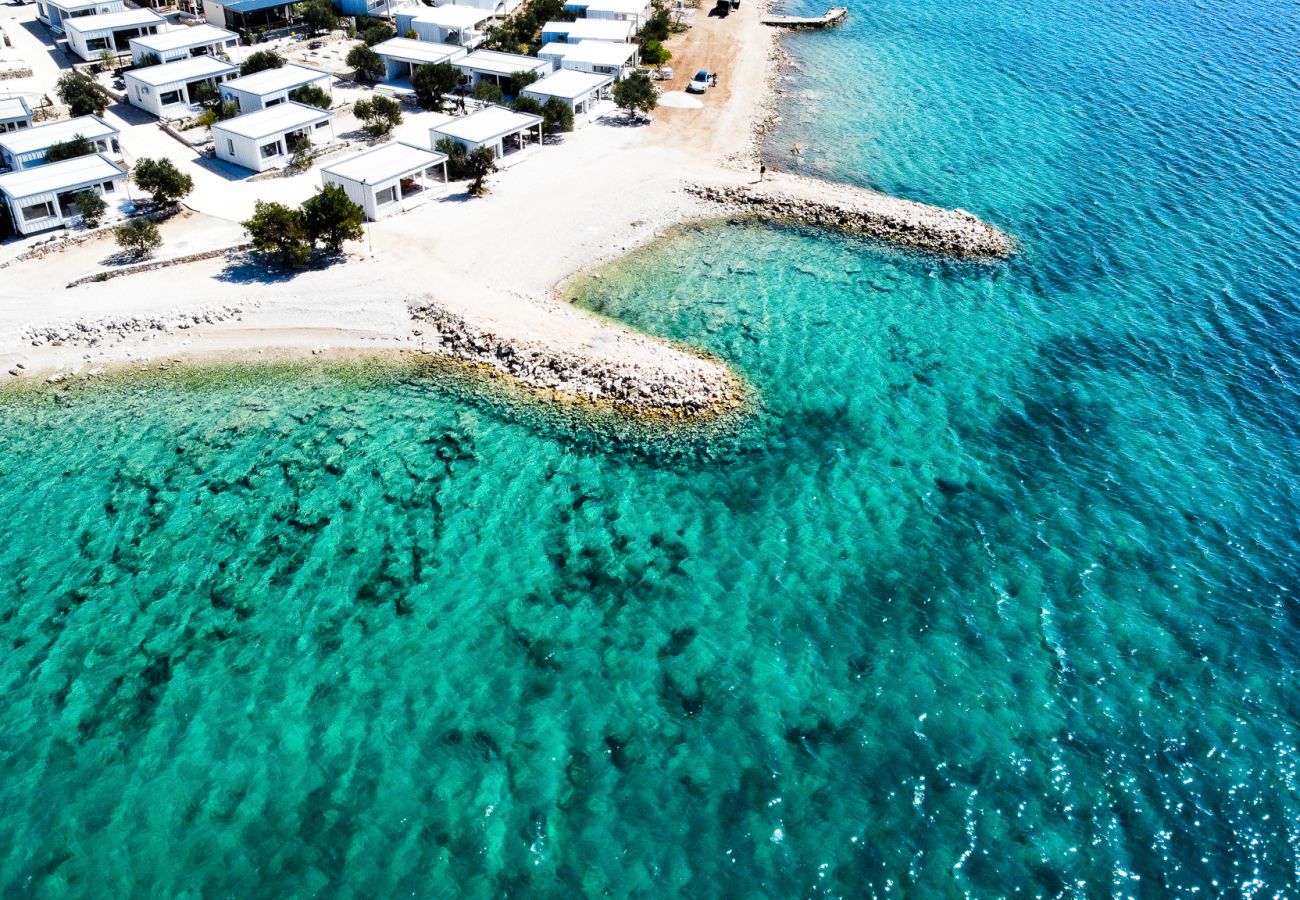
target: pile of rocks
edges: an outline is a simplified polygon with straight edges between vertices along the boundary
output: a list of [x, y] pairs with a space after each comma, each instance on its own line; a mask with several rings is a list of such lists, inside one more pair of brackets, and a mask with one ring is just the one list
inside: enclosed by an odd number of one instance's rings
[[[431, 304], [411, 307], [412, 318], [432, 326], [433, 335], [423, 332], [425, 350], [476, 364], [486, 365], [533, 388], [592, 403], [609, 404], [635, 413], [689, 418], [716, 414], [739, 406], [743, 399], [743, 386], [724, 365], [661, 344], [658, 361], [651, 363], [624, 358], [616, 360], [554, 349], [538, 342], [507, 338], [472, 326], [463, 318], [439, 306]], [[620, 334], [618, 340], [636, 342], [635, 336]]]
[[1009, 235], [963, 210], [951, 210], [891, 197], [865, 190], [784, 174], [771, 181], [753, 185], [688, 185], [688, 190], [703, 199], [731, 211], [770, 220], [794, 222], [856, 233], [926, 252], [964, 258], [1002, 259], [1010, 256], [1015, 247]]
[[52, 346], [79, 345], [95, 347], [110, 339], [123, 340], [130, 336], [150, 336], [154, 334], [188, 329], [197, 325], [211, 324], [240, 319], [244, 310], [240, 307], [228, 305], [214, 308], [201, 308], [196, 311], [178, 311], [158, 316], [106, 319], [90, 321], [82, 320], [39, 327], [28, 326], [22, 330], [21, 337], [32, 346]]

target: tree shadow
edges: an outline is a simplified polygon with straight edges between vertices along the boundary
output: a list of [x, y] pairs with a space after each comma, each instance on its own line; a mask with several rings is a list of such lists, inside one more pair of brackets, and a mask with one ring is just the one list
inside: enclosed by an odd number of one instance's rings
[[290, 282], [300, 274], [312, 270], [312, 266], [296, 269], [289, 269], [281, 266], [268, 256], [250, 252], [229, 257], [225, 266], [216, 276], [216, 280], [226, 283], [242, 285], [257, 284], [274, 284]]
[[243, 168], [219, 159], [200, 154], [192, 161], [197, 165], [214, 174], [228, 181], [246, 181], [253, 173]]
[[468, 184], [466, 184], [465, 189], [455, 193], [449, 193], [445, 194], [436, 201], [440, 203], [464, 203], [478, 198], [468, 192]]
[[602, 116], [595, 120], [596, 124], [612, 127], [639, 127], [647, 125], [653, 121], [652, 117], [639, 114], [632, 116], [620, 112], [616, 114], [612, 113]]

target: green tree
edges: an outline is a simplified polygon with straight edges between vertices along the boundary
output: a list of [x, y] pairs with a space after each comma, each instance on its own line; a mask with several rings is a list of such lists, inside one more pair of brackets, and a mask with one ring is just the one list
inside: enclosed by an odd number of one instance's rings
[[664, 45], [661, 40], [652, 39], [646, 41], [641, 48], [640, 53], [641, 61], [647, 65], [656, 67], [664, 65], [671, 60], [672, 54]]
[[432, 65], [421, 65], [416, 67], [411, 76], [411, 82], [415, 92], [417, 101], [422, 108], [428, 110], [440, 110], [443, 106], [443, 96], [453, 91], [457, 85], [460, 73], [456, 67], [448, 63], [439, 63]]
[[99, 193], [91, 188], [74, 194], [72, 200], [82, 217], [85, 224], [89, 227], [95, 227], [99, 224], [107, 210], [107, 203]]
[[372, 47], [394, 37], [397, 34], [395, 28], [387, 23], [382, 22], [369, 26], [362, 33], [362, 39], [366, 45]]
[[301, 137], [294, 145], [292, 155], [288, 165], [289, 170], [295, 172], [305, 171], [317, 157], [317, 151], [311, 140], [306, 137]]
[[467, 169], [468, 155], [464, 145], [450, 138], [441, 138], [435, 145], [434, 149], [448, 156], [447, 165], [449, 177], [455, 179], [467, 177], [468, 173]]
[[533, 98], [524, 96], [518, 96], [513, 101], [512, 106], [515, 111], [535, 115], [544, 115], [544, 109], [543, 105]]
[[136, 163], [132, 173], [134, 182], [143, 190], [150, 193], [152, 202], [156, 204], [173, 203], [188, 195], [193, 189], [193, 180], [191, 176], [180, 171], [170, 159], [164, 158], [157, 159], [143, 158]]
[[74, 136], [65, 141], [55, 143], [46, 148], [45, 163], [51, 163], [92, 154], [96, 152], [95, 145], [81, 134], [74, 134]]
[[219, 91], [214, 82], [210, 80], [201, 80], [190, 85], [189, 92], [190, 99], [194, 104], [208, 109], [216, 107], [221, 103]]
[[675, 28], [670, 10], [661, 0], [656, 0], [652, 14], [642, 28], [638, 35], [638, 39], [644, 44], [654, 41], [662, 42], [669, 37]]
[[468, 189], [471, 195], [478, 196], [486, 192], [485, 178], [497, 170], [495, 150], [491, 147], [481, 146], [468, 154], [466, 161], [467, 175], [473, 180]]
[[516, 71], [509, 76], [507, 83], [506, 93], [513, 97], [517, 97], [525, 88], [537, 81], [541, 77], [539, 73], [535, 71]]
[[338, 26], [339, 18], [330, 0], [307, 0], [301, 7], [300, 16], [312, 34], [319, 32], [332, 30]]
[[56, 84], [56, 92], [62, 103], [67, 106], [74, 117], [89, 115], [102, 115], [111, 101], [108, 91], [92, 78], [75, 70], [69, 70], [60, 76]]
[[280, 203], [257, 200], [252, 217], [241, 223], [257, 252], [273, 254], [281, 265], [290, 268], [299, 268], [305, 265], [310, 258], [312, 247], [305, 228], [303, 211]]
[[332, 99], [328, 91], [316, 84], [308, 84], [295, 89], [289, 93], [289, 99], [310, 106], [325, 110], [331, 109]]
[[373, 50], [363, 43], [355, 46], [350, 50], [346, 58], [346, 64], [353, 68], [355, 79], [363, 83], [372, 84], [383, 78], [386, 73], [386, 67], [382, 58]]
[[550, 96], [542, 108], [542, 113], [544, 117], [543, 129], [548, 133], [571, 132], [574, 128], [574, 113], [572, 107], [566, 102], [558, 97]]
[[365, 131], [372, 137], [381, 137], [390, 133], [402, 121], [401, 104], [396, 100], [378, 95], [369, 99], [363, 98], [354, 103], [354, 114], [362, 121]]
[[648, 113], [657, 107], [658, 96], [654, 86], [646, 73], [638, 70], [614, 84], [613, 98], [617, 106], [627, 111], [629, 118], [635, 113]]
[[239, 114], [238, 105], [233, 101], [226, 101], [217, 105], [209, 107], [197, 117], [198, 124], [210, 129], [213, 124], [235, 117]]
[[302, 205], [303, 226], [307, 237], [314, 242], [319, 242], [327, 253], [334, 254], [341, 252], [343, 243], [348, 240], [359, 240], [364, 236], [363, 225], [365, 217], [363, 208], [351, 200], [343, 188], [335, 184], [327, 184]]
[[503, 101], [504, 97], [502, 90], [498, 85], [490, 81], [484, 80], [480, 80], [473, 88], [470, 95], [475, 99], [485, 103], [499, 104]]
[[158, 55], [154, 53], [145, 53], [139, 60], [135, 62], [134, 68], [139, 69], [159, 65], [161, 61]]
[[240, 65], [240, 75], [244, 76], [265, 70], [279, 68], [285, 65], [285, 59], [271, 50], [259, 50], [249, 55]]
[[158, 227], [147, 218], [135, 218], [114, 229], [114, 237], [118, 245], [137, 259], [142, 259], [150, 254], [161, 245], [161, 238]]
[[118, 54], [111, 50], [105, 49], [100, 53], [98, 71], [108, 72], [117, 67], [119, 59]]

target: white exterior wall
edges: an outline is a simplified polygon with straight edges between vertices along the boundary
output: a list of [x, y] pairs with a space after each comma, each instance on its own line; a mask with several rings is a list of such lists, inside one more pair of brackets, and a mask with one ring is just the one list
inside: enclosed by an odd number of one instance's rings
[[[418, 40], [464, 47], [472, 49], [483, 43], [486, 38], [485, 31], [472, 28], [452, 30], [426, 22], [417, 21], [416, 17], [421, 13], [417, 10], [397, 13], [395, 17], [397, 37], [407, 37], [409, 32], [414, 31]], [[454, 38], [452, 31], [458, 31]]]
[[[58, 201], [58, 192], [49, 192], [18, 199], [11, 203], [11, 216], [16, 229], [24, 235], [31, 234], [75, 223], [81, 217], [64, 211]], [[120, 175], [100, 183], [77, 189], [78, 191], [92, 189], [109, 199], [114, 199], [125, 195], [124, 186], [126, 175]], [[22, 216], [22, 209], [38, 204], [49, 202], [55, 210], [53, 215], [25, 222]]]
[[[232, 36], [231, 38], [202, 45], [187, 47], [174, 48], [158, 54], [161, 64], [186, 59], [194, 55], [196, 50], [207, 55], [217, 56], [238, 45], [238, 37]], [[138, 64], [144, 57], [154, 52], [146, 47], [133, 45], [132, 49], [134, 62]]]
[[[45, 157], [48, 150], [48, 146], [24, 153], [11, 155], [7, 150], [0, 149], [0, 157], [7, 166], [15, 171], [21, 171], [45, 164]], [[111, 158], [120, 161], [121, 153], [117, 134], [91, 140], [97, 152], [102, 153]]]
[[[286, 165], [293, 155], [288, 148], [288, 141], [284, 133], [257, 139], [248, 138], [221, 130], [219, 123], [212, 130], [215, 150], [217, 157], [256, 172], [261, 172]], [[322, 132], [330, 135], [329, 124], [325, 123], [323, 128], [311, 128], [311, 141], [318, 147], [322, 142], [315, 137]], [[278, 151], [274, 156], [264, 157], [260, 148], [278, 142]]]
[[[172, 118], [187, 115], [195, 109], [188, 92], [188, 85], [195, 81], [208, 80], [219, 83], [223, 80], [233, 77], [233, 74], [224, 76], [213, 76], [207, 79], [197, 79], [156, 86], [143, 84], [135, 80], [127, 73], [125, 81], [128, 103], [161, 118]], [[179, 91], [182, 97], [177, 101], [164, 104], [163, 97], [171, 91]]]
[[[232, 100], [237, 103], [241, 114], [253, 112], [288, 101], [290, 93], [305, 85], [275, 91], [260, 95], [230, 87], [228, 84], [222, 84], [218, 89], [223, 100]], [[331, 80], [329, 75], [322, 74], [320, 77], [309, 82], [322, 88], [332, 97]]]
[[62, 34], [64, 30], [63, 23], [66, 18], [73, 18], [88, 15], [123, 11], [125, 7], [124, 0], [105, 0], [83, 10], [77, 10], [75, 16], [70, 16], [63, 10], [46, 0], [38, 0], [37, 5], [38, 18], [56, 32]]
[[[158, 24], [125, 27], [117, 30], [100, 30], [83, 33], [75, 30], [69, 30], [65, 32], [68, 40], [69, 48], [85, 61], [96, 61], [106, 48], [116, 53], [120, 52], [118, 48], [119, 41], [114, 37], [118, 33], [132, 32], [131, 38], [144, 34], [157, 34]], [[109, 45], [105, 48], [91, 49], [90, 43], [101, 38], [107, 39]]]
[[31, 127], [32, 123], [32, 114], [29, 112], [23, 116], [0, 119], [0, 134], [3, 134]]

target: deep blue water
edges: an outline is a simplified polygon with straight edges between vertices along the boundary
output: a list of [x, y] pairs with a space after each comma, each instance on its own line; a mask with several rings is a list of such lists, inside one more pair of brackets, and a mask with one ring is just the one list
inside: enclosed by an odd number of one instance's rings
[[644, 329], [709, 349], [740, 369], [762, 402], [738, 434], [676, 448], [616, 442], [444, 389], [411, 371], [179, 377], [6, 404], [0, 424], [0, 690], [0, 887], [5, 897], [564, 896], [1293, 896], [1300, 892], [1299, 426], [1300, 144], [1297, 7], [882, 2], [854, 7], [845, 28], [790, 39], [799, 59], [770, 161], [985, 215], [1016, 236], [1023, 251], [1007, 264], [974, 267], [911, 256], [825, 233], [744, 225], [685, 231], [609, 271], [575, 300]]

